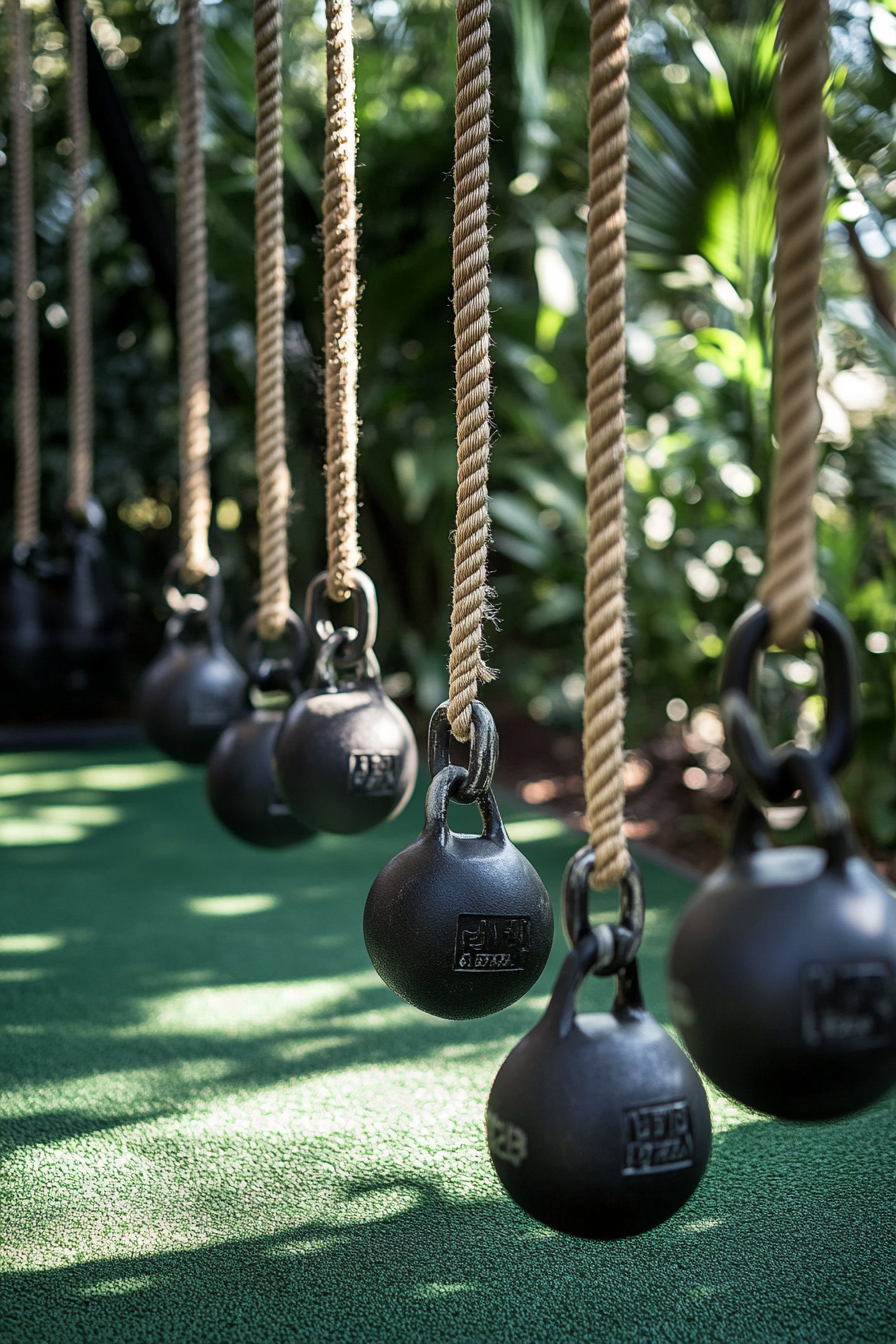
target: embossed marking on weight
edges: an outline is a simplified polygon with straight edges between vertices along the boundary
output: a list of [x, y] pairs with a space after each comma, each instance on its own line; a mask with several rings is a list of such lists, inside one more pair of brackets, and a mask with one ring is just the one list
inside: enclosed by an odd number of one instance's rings
[[512, 971], [524, 969], [526, 957], [529, 950], [529, 934], [530, 916], [502, 916], [479, 914], [463, 914], [458, 917], [453, 970], [461, 972]]
[[625, 1113], [626, 1140], [623, 1176], [628, 1176], [687, 1168], [693, 1164], [694, 1145], [688, 1104], [684, 1099], [671, 1102], [627, 1109]]
[[896, 987], [892, 968], [886, 961], [844, 963], [813, 963], [804, 967], [801, 976], [801, 1022], [803, 1039], [809, 1046], [861, 1049], [879, 1047], [890, 1040], [896, 1027]]
[[353, 793], [361, 793], [369, 797], [383, 797], [395, 795], [398, 781], [398, 756], [372, 752], [354, 751], [349, 754], [349, 791]]
[[502, 1119], [494, 1111], [487, 1111], [487, 1136], [489, 1149], [494, 1157], [519, 1167], [528, 1155], [528, 1140], [525, 1131], [520, 1127]]

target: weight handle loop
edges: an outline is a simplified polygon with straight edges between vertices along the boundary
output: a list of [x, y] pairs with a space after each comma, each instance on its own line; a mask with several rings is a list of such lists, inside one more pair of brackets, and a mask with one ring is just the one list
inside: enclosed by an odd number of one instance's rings
[[93, 41], [85, 25], [83, 0], [67, 0], [67, 23], [69, 38], [69, 135], [72, 145], [69, 163], [71, 214], [69, 238], [69, 382], [70, 394], [69, 425], [70, 429], [68, 507], [76, 519], [84, 515], [93, 485], [94, 395], [88, 225], [84, 197], [89, 181], [89, 126], [87, 80], [87, 41]]
[[854, 641], [848, 624], [831, 604], [820, 598], [814, 605], [810, 626], [821, 639], [827, 704], [825, 730], [821, 743], [810, 752], [789, 744], [772, 751], [765, 741], [759, 718], [749, 699], [754, 664], [761, 649], [767, 646], [773, 629], [770, 609], [757, 603], [750, 606], [732, 628], [725, 660], [720, 705], [729, 749], [738, 774], [759, 805], [784, 802], [799, 785], [794, 782], [788, 763], [797, 754], [811, 754], [829, 776], [838, 773], [850, 759], [855, 746], [858, 718], [858, 675]]
[[784, 0], [778, 33], [781, 56], [777, 85], [780, 158], [775, 212], [777, 228], [774, 322], [774, 418], [778, 449], [771, 491], [766, 569], [761, 590], [762, 601], [771, 608], [774, 642], [787, 649], [799, 643], [810, 621], [817, 588], [814, 515], [811, 506], [817, 467], [816, 440], [821, 418], [817, 400], [817, 305], [829, 156], [823, 94], [829, 71], [827, 47], [828, 0]]
[[33, 190], [33, 162], [31, 88], [31, 14], [19, 0], [11, 0], [10, 12], [13, 52], [13, 68], [11, 84], [11, 112], [13, 221], [14, 381], [14, 414], [16, 457], [15, 502], [15, 553], [23, 559], [40, 543], [40, 457], [38, 423], [38, 363], [37, 286]]
[[[640, 946], [643, 935], [645, 919], [645, 902], [643, 878], [638, 865], [629, 857], [629, 866], [620, 880], [620, 917], [618, 926], [598, 925], [597, 929], [608, 928], [613, 941], [614, 952], [609, 962], [595, 972], [601, 975], [614, 974], [634, 959]], [[565, 936], [571, 947], [575, 947], [594, 932], [588, 913], [591, 875], [595, 864], [595, 852], [591, 846], [584, 846], [570, 859], [565, 872], [562, 899], [562, 917]]]
[[[610, 968], [617, 952], [610, 925], [602, 924], [593, 928], [568, 952], [560, 971], [545, 1014], [545, 1022], [551, 1025], [558, 1038], [563, 1039], [568, 1035], [574, 1024], [577, 996], [586, 976], [591, 972], [599, 977], [613, 974]], [[636, 960], [632, 961], [616, 970], [616, 989], [612, 1012], [618, 1016], [644, 1009]]]
[[[447, 765], [434, 776], [427, 792], [425, 806], [425, 832], [435, 836], [443, 847], [449, 842], [450, 834], [447, 819], [449, 801], [466, 801], [462, 796], [467, 779], [467, 771], [463, 766]], [[506, 837], [497, 803], [491, 790], [487, 789], [473, 800], [479, 808], [483, 827], [481, 836], [496, 844], [505, 844]]]
[[256, 271], [256, 377], [255, 448], [259, 495], [260, 592], [258, 602], [258, 633], [265, 641], [279, 638], [290, 622], [288, 519], [292, 487], [286, 456], [283, 347], [284, 341], [285, 257], [283, 206], [283, 165], [281, 143], [281, 90], [282, 13], [281, 0], [254, 0], [256, 107], [255, 267]]
[[[345, 637], [337, 648], [336, 667], [343, 668], [355, 666], [362, 662], [375, 643], [378, 625], [378, 603], [375, 585], [370, 577], [361, 570], [355, 569], [346, 572], [345, 579], [348, 595], [353, 601], [353, 627], [340, 627]], [[306, 591], [305, 610], [305, 622], [311, 638], [319, 648], [337, 631], [329, 612], [329, 571], [322, 571], [311, 580]]]
[[358, 366], [357, 337], [357, 214], [355, 190], [355, 91], [353, 61], [351, 0], [326, 0], [326, 41], [327, 87], [323, 209], [325, 357], [325, 392], [327, 444], [327, 592], [333, 602], [346, 601], [352, 590], [349, 576], [361, 563], [357, 516], [357, 388]]
[[293, 610], [288, 607], [281, 637], [289, 643], [285, 654], [279, 657], [266, 653], [264, 646], [267, 641], [261, 633], [261, 612], [248, 618], [241, 628], [238, 641], [241, 660], [249, 675], [250, 684], [262, 691], [284, 691], [296, 696], [300, 689], [299, 677], [309, 651], [309, 640], [303, 621]]
[[491, 438], [490, 395], [489, 231], [488, 224], [490, 112], [490, 0], [457, 0], [457, 70], [455, 120], [453, 275], [457, 443], [457, 496], [449, 668], [449, 721], [456, 740], [470, 740], [472, 708], [480, 682], [492, 681], [496, 674], [484, 661], [483, 623], [492, 613], [487, 576], [489, 538], [488, 481]]
[[209, 443], [208, 311], [204, 166], [200, 139], [204, 96], [200, 0], [181, 0], [178, 21], [178, 53], [177, 66], [179, 158], [177, 188], [178, 296], [177, 315], [179, 378], [180, 533], [182, 581], [193, 584], [210, 573], [214, 564], [209, 551], [208, 534], [211, 511], [209, 475]]
[[[499, 745], [497, 730], [492, 715], [480, 701], [476, 700], [471, 703], [471, 725], [469, 759], [465, 774], [465, 782], [457, 788], [452, 796], [459, 802], [467, 804], [476, 802], [491, 789], [498, 758]], [[428, 736], [428, 763], [433, 778], [450, 764], [450, 749], [451, 729], [449, 721], [450, 701], [444, 701], [434, 712], [430, 721]]]
[[312, 680], [312, 689], [337, 689], [339, 684], [338, 671], [351, 671], [355, 675], [349, 680], [380, 684], [380, 670], [378, 661], [372, 649], [368, 649], [361, 658], [347, 664], [342, 657], [342, 651], [350, 644], [355, 633], [351, 628], [343, 628], [330, 635], [317, 652]]
[[625, 795], [622, 773], [625, 706], [623, 664], [626, 562], [624, 495], [625, 429], [625, 213], [628, 128], [628, 0], [591, 0], [589, 127], [589, 185], [587, 235], [587, 504], [588, 526], [585, 603], [585, 696], [583, 716], [584, 777], [588, 834], [596, 856], [591, 885], [602, 890], [612, 887], [625, 874], [629, 860], [623, 826]]

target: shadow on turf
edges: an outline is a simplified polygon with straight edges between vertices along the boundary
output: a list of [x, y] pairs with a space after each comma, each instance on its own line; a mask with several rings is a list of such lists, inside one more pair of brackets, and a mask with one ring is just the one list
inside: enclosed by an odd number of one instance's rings
[[[196, 1207], [191, 1237], [214, 1243], [189, 1250], [88, 1261], [57, 1269], [7, 1275], [3, 1313], [11, 1339], [77, 1339], [99, 1343], [134, 1340], [285, 1341], [414, 1339], [558, 1341], [740, 1341], [891, 1344], [890, 1217], [885, 1195], [868, 1184], [861, 1144], [844, 1152], [831, 1126], [813, 1131], [808, 1165], [795, 1163], [791, 1128], [749, 1123], [719, 1137], [709, 1172], [691, 1203], [663, 1227], [627, 1243], [587, 1243], [552, 1233], [526, 1218], [498, 1189], [464, 1202], [448, 1198], [436, 1181], [372, 1172], [342, 1185], [343, 1219], [339, 1225], [313, 1219], [267, 1235], [222, 1239], [222, 1206]], [[407, 1196], [401, 1211], [374, 1218], [362, 1206], [373, 1197]], [[259, 1199], [257, 1219], [271, 1221], [271, 1204]], [[232, 1217], [242, 1221], [254, 1211], [242, 1201]], [[80, 1206], [73, 1214], [84, 1223], [93, 1212]]]

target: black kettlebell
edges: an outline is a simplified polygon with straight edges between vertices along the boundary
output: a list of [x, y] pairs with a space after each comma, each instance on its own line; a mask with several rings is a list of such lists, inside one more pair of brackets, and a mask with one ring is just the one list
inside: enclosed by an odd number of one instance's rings
[[[548, 896], [534, 868], [508, 838], [490, 787], [497, 754], [497, 735], [489, 712], [477, 701], [473, 705], [470, 769], [447, 764], [447, 705], [437, 708], [430, 725], [430, 760], [435, 773], [426, 798], [426, 823], [418, 839], [384, 866], [369, 892], [364, 915], [364, 937], [368, 953], [378, 974], [396, 994], [423, 1011], [449, 1020], [482, 1017], [507, 1007], [528, 991], [542, 973], [553, 942], [553, 914]], [[453, 834], [446, 821], [451, 799], [477, 803], [484, 827], [480, 835]]]
[[169, 583], [165, 593], [173, 612], [167, 623], [163, 648], [144, 674], [137, 692], [137, 716], [149, 740], [169, 757], [190, 764], [204, 764], [225, 727], [248, 711], [246, 674], [224, 645], [219, 616], [223, 593], [219, 574], [215, 573], [207, 581], [207, 594], [196, 593], [182, 594]]
[[[559, 1232], [596, 1240], [614, 1240], [644, 1233], [668, 1219], [689, 1200], [704, 1173], [711, 1151], [711, 1121], [703, 1084], [686, 1055], [644, 1007], [634, 955], [643, 926], [643, 897], [639, 872], [633, 863], [623, 884], [623, 911], [639, 907], [635, 928], [587, 927], [566, 958], [543, 1018], [514, 1049], [499, 1070], [490, 1093], [486, 1119], [488, 1145], [494, 1167], [507, 1192], [526, 1213]], [[611, 1013], [576, 1015], [576, 996], [586, 975], [592, 971], [600, 975], [616, 974], [616, 995]], [[568, 867], [564, 891], [564, 915], [570, 900], [587, 910], [587, 881], [595, 854], [587, 848], [578, 852]]]
[[66, 688], [75, 692], [103, 692], [114, 688], [121, 675], [121, 660], [126, 640], [126, 618], [124, 605], [112, 575], [101, 537], [105, 524], [105, 513], [97, 500], [89, 499], [85, 507], [83, 518], [77, 519], [70, 513], [65, 521], [64, 528], [68, 551], [68, 566], [58, 614], [57, 639], [63, 662]]
[[308, 589], [306, 622], [319, 649], [311, 687], [298, 697], [285, 716], [275, 747], [274, 775], [282, 797], [296, 817], [309, 829], [344, 834], [362, 832], [394, 817], [404, 808], [415, 784], [418, 760], [415, 741], [408, 720], [381, 688], [378, 665], [372, 650], [377, 621], [376, 593], [370, 578], [360, 571], [352, 571], [351, 580], [355, 602], [355, 626], [336, 630], [323, 612], [327, 574], [318, 575]]
[[[722, 709], [729, 749], [743, 789], [731, 857], [709, 878], [685, 910], [670, 953], [669, 990], [675, 1021], [696, 1062], [720, 1088], [750, 1108], [792, 1120], [824, 1120], [846, 1115], [874, 1101], [896, 1082], [896, 898], [856, 849], [847, 809], [831, 776], [849, 757], [854, 734], [855, 665], [849, 629], [835, 611], [822, 601], [816, 609], [812, 625], [823, 641], [827, 702], [826, 735], [817, 750], [789, 746], [770, 752], [747, 696], [750, 665], [770, 626], [766, 608], [750, 608], [735, 626], [726, 663]], [[799, 789], [818, 837], [818, 845], [771, 849], [760, 804], [787, 800]]]
[[33, 546], [16, 545], [0, 579], [0, 673], [7, 692], [28, 698], [43, 695], [59, 686], [59, 660], [55, 634], [54, 603], [50, 585], [57, 568], [48, 556], [46, 540], [41, 536]]
[[278, 793], [273, 773], [273, 750], [284, 716], [283, 703], [289, 704], [300, 691], [299, 674], [308, 652], [308, 637], [301, 619], [290, 610], [286, 630], [291, 646], [287, 658], [264, 658], [255, 617], [250, 618], [241, 632], [242, 657], [250, 678], [249, 694], [254, 707], [248, 716], [230, 724], [219, 737], [210, 756], [206, 774], [206, 793], [215, 816], [229, 831], [246, 842], [263, 848], [280, 848], [304, 842], [315, 834], [295, 818]]

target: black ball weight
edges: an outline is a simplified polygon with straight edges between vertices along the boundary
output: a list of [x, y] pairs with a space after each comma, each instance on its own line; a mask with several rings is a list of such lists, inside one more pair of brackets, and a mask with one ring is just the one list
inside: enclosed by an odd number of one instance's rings
[[282, 712], [257, 710], [249, 716], [229, 725], [218, 739], [210, 756], [206, 776], [206, 791], [212, 809], [219, 821], [232, 833], [246, 842], [263, 848], [280, 848], [301, 843], [313, 837], [314, 833], [296, 819], [281, 799], [274, 780], [272, 761], [274, 744], [281, 725]]
[[144, 674], [137, 694], [137, 716], [146, 735], [153, 744], [173, 759], [190, 764], [204, 764], [224, 729], [247, 711], [247, 676], [221, 643], [184, 643], [176, 638], [167, 641], [161, 652]]

